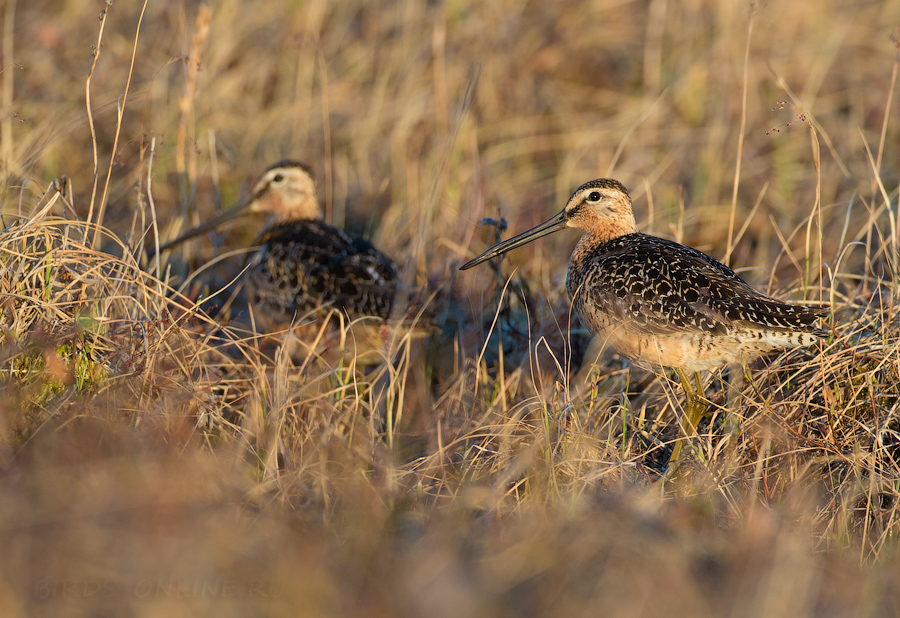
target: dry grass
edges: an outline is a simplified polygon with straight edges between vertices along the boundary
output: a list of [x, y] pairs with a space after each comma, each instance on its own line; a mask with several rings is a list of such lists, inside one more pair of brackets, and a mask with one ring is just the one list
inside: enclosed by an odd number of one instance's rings
[[[4, 216], [0, 244], [0, 531], [0, 605], [4, 615], [354, 615], [367, 616], [721, 615], [878, 616], [900, 612], [900, 294], [897, 259], [898, 113], [896, 101], [900, 4], [886, 0], [857, 5], [818, 0], [750, 7], [727, 2], [565, 3], [182, 3], [110, 4], [56, 2], [52, 8], [8, 0], [4, 5], [0, 196]], [[614, 175], [631, 189], [640, 226], [725, 258], [756, 285], [786, 298], [829, 304], [831, 337], [816, 348], [773, 356], [706, 382], [714, 414], [691, 443], [694, 458], [678, 482], [658, 482], [679, 430], [680, 391], [670, 377], [634, 369], [589, 340], [570, 312], [562, 285], [566, 260], [578, 234], [558, 235], [510, 254], [499, 267], [457, 273], [457, 266], [495, 240], [496, 230], [478, 220], [503, 217], [518, 232], [554, 213], [581, 181]], [[284, 155], [313, 163], [329, 220], [365, 234], [396, 259], [441, 329], [424, 338], [401, 326], [377, 334], [374, 352], [348, 324], [335, 329], [311, 315], [297, 332], [256, 336], [233, 279], [239, 274], [240, 251], [204, 267], [211, 255], [246, 245], [253, 226], [235, 228], [218, 251], [201, 239], [167, 263], [141, 264], [142, 250], [234, 201], [253, 174]]]

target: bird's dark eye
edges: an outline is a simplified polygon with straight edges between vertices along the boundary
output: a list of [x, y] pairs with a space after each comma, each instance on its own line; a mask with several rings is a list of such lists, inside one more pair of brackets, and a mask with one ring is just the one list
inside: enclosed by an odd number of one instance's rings
[[284, 180], [284, 176], [281, 174], [276, 174], [273, 179], [274, 182], [280, 182]]
[[588, 196], [588, 201], [592, 202], [596, 202], [600, 200], [601, 199], [601, 195], [600, 193], [596, 191], [592, 191]]

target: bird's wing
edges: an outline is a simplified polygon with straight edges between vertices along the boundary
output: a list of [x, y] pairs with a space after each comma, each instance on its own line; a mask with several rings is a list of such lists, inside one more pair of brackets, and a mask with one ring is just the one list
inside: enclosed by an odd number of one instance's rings
[[817, 308], [788, 304], [760, 293], [745, 282], [730, 268], [698, 250], [665, 239], [642, 234], [633, 234], [612, 241], [593, 259], [588, 271], [592, 274], [585, 282], [583, 293], [589, 294], [592, 301], [639, 331], [657, 334], [674, 330], [722, 333], [738, 322], [762, 324], [776, 328], [815, 330], [811, 325], [821, 313]]
[[[259, 278], [250, 282], [256, 294], [263, 297], [291, 297], [293, 312], [300, 312], [319, 306], [327, 306], [346, 311], [352, 318], [365, 315], [388, 317], [398, 283], [397, 270], [392, 260], [375, 248], [371, 243], [321, 221], [310, 220], [292, 222], [274, 227], [257, 241], [261, 248], [255, 257]], [[251, 267], [250, 278], [255, 277]]]

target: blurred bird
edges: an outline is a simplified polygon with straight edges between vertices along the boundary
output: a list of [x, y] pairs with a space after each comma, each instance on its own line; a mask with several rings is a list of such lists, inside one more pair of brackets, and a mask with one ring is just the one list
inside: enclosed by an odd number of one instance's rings
[[244, 278], [244, 286], [249, 303], [253, 306], [258, 320], [268, 327], [277, 324], [290, 324], [296, 317], [319, 308], [332, 308], [352, 319], [365, 316], [390, 317], [400, 282], [394, 262], [369, 242], [322, 220], [323, 214], [316, 195], [316, 187], [310, 169], [302, 163], [283, 159], [267, 168], [248, 195], [231, 208], [160, 247], [161, 252], [241, 215], [264, 212], [269, 217], [253, 244], [260, 246], [247, 260]]
[[[634, 219], [631, 198], [623, 185], [614, 179], [596, 179], [582, 185], [574, 192], [561, 212], [544, 223], [492, 247], [460, 268], [465, 270], [536, 239], [565, 228], [578, 228], [584, 232], [572, 255], [565, 286], [579, 317], [591, 332], [634, 363], [650, 369], [674, 367], [686, 394], [687, 435], [693, 433], [707, 408], [700, 396], [703, 390], [699, 372], [752, 359], [771, 350], [812, 345], [826, 333], [813, 325], [828, 309], [786, 303], [756, 291], [728, 267], [700, 251], [675, 242], [639, 232]], [[681, 441], [674, 448], [671, 461], [676, 461], [681, 449]], [[685, 372], [694, 372], [696, 391]]]

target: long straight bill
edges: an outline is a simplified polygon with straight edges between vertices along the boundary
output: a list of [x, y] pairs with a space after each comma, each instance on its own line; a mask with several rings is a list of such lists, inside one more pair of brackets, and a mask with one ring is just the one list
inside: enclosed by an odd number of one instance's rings
[[539, 225], [502, 242], [496, 244], [474, 259], [461, 266], [459, 270], [465, 270], [539, 238], [563, 229], [567, 227], [567, 220], [566, 211], [564, 210], [545, 222]]
[[[167, 242], [159, 247], [160, 253], [196, 236], [213, 229], [226, 222], [244, 214], [246, 208], [249, 204], [251, 200], [247, 199], [243, 199], [229, 209], [212, 218], [196, 227], [185, 232], [176, 238]], [[151, 247], [148, 251], [148, 257], [152, 257], [155, 250]]]

